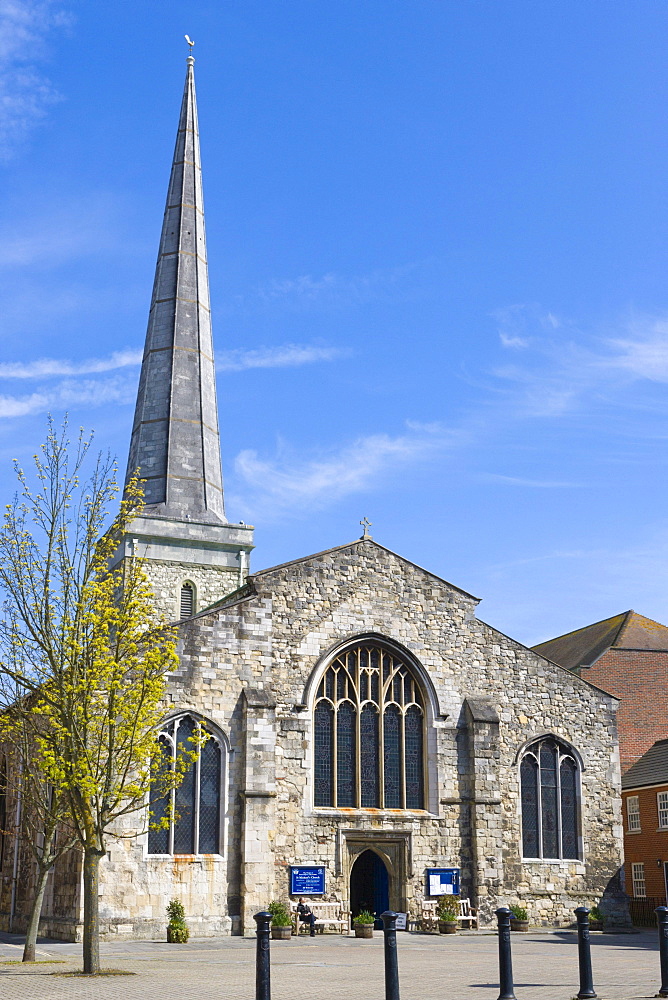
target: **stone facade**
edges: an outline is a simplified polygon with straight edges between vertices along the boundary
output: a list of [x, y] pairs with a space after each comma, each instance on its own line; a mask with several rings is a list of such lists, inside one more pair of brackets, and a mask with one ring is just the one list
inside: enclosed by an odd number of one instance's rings
[[[152, 937], [162, 931], [166, 903], [175, 895], [184, 902], [193, 933], [253, 932], [252, 914], [287, 893], [290, 864], [325, 865], [328, 895], [348, 902], [352, 863], [368, 847], [383, 859], [389, 874], [389, 904], [396, 910], [417, 913], [425, 891], [425, 869], [432, 866], [460, 866], [463, 894], [479, 907], [482, 923], [490, 923], [496, 906], [518, 901], [525, 905], [533, 922], [546, 925], [570, 924], [575, 906], [602, 901], [612, 919], [625, 920], [618, 884], [622, 843], [615, 699], [487, 626], [475, 617], [475, 599], [367, 539], [255, 575], [231, 599], [181, 625], [180, 667], [170, 680], [166, 716], [187, 710], [211, 722], [224, 736], [227, 752], [224, 848], [220, 855], [148, 857], [146, 833], [114, 841], [101, 871], [101, 912], [104, 932]], [[313, 803], [313, 701], [317, 683], [333, 653], [349, 640], [378, 636], [408, 656], [424, 691], [426, 710], [426, 808], [422, 810], [316, 808]], [[549, 732], [570, 743], [581, 760], [582, 861], [522, 860], [518, 756], [528, 741]]]

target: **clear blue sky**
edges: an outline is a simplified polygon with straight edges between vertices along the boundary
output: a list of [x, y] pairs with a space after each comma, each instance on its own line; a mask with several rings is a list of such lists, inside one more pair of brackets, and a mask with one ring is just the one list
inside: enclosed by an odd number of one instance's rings
[[364, 0], [242, 0], [85, 3], [80, 0], [0, 0], [2, 199], [0, 211], [0, 497], [13, 493], [11, 458], [26, 462], [43, 437], [47, 410], [95, 430], [97, 443], [125, 461], [159, 233], [185, 69], [185, 31], [194, 38], [228, 517], [256, 524], [255, 569], [352, 540], [366, 514], [376, 540], [482, 598], [481, 618], [530, 644], [630, 608], [668, 624], [668, 200], [668, 4], [663, 0]]

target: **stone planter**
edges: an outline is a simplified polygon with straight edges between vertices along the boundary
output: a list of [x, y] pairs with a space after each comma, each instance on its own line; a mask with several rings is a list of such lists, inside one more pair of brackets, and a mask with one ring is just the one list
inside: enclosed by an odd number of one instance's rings
[[292, 933], [292, 929], [291, 925], [283, 926], [274, 926], [272, 923], [271, 930], [271, 936], [272, 940], [290, 940]]
[[354, 923], [355, 937], [358, 938], [373, 938], [374, 924], [364, 924]]
[[454, 934], [458, 931], [458, 926], [457, 921], [439, 921], [439, 932], [442, 934]]
[[522, 920], [511, 917], [510, 923], [512, 931], [524, 932], [528, 932], [529, 926], [529, 920]]
[[604, 927], [604, 922], [602, 921], [595, 920], [589, 919], [589, 927], [591, 931], [603, 931]]

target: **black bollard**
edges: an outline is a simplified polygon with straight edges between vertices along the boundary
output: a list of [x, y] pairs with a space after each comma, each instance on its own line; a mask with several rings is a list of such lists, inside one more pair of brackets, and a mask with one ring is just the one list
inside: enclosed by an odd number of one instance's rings
[[270, 1000], [271, 993], [270, 978], [270, 926], [272, 915], [269, 911], [261, 911], [254, 915], [257, 926], [256, 933], [257, 940], [256, 947], [256, 1000]]
[[577, 921], [578, 939], [578, 952], [580, 985], [576, 1000], [592, 1000], [597, 997], [593, 984], [590, 947], [589, 909], [585, 906], [576, 908], [575, 913]]
[[658, 923], [660, 963], [661, 979], [661, 985], [657, 997], [668, 997], [668, 907], [664, 906], [659, 906], [655, 911]]
[[397, 913], [393, 911], [385, 911], [380, 915], [383, 922], [384, 942], [385, 976], [385, 1000], [400, 1000], [399, 987], [396, 930]]
[[510, 930], [511, 911], [504, 906], [495, 911], [498, 920], [499, 964], [500, 992], [498, 1000], [516, 1000], [514, 992], [512, 965]]

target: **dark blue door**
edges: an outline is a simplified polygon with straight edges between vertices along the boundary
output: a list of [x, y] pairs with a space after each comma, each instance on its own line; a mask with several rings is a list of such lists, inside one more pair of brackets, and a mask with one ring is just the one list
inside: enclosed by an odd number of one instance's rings
[[350, 888], [351, 911], [354, 918], [361, 910], [370, 910], [376, 917], [375, 928], [382, 929], [382, 922], [379, 918], [382, 913], [389, 909], [389, 878], [387, 868], [378, 854], [371, 850], [365, 850], [356, 860], [351, 871]]

